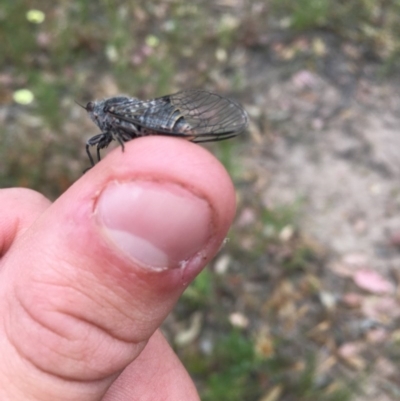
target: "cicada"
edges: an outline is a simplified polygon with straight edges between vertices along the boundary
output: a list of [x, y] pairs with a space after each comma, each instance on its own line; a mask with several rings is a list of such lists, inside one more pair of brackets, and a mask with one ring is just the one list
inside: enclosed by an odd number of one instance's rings
[[100, 150], [105, 148], [114, 140], [118, 141], [124, 151], [124, 143], [138, 137], [150, 135], [161, 135], [185, 138], [196, 143], [224, 140], [235, 136], [246, 129], [248, 122], [248, 115], [241, 105], [234, 101], [214, 93], [202, 90], [187, 90], [146, 101], [135, 98], [124, 96], [118, 96], [96, 101], [89, 102], [83, 107], [102, 132], [90, 138], [86, 144], [86, 152], [93, 167], [95, 163], [90, 151], [90, 146], [96, 146], [98, 162], [101, 158]]

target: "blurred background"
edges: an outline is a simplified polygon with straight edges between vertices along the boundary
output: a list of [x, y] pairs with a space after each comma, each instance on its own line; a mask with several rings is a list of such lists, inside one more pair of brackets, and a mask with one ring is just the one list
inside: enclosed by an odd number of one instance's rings
[[251, 120], [248, 132], [234, 139], [205, 146], [225, 164], [237, 189], [238, 208], [236, 221], [220, 254], [186, 291], [175, 310], [166, 320], [163, 331], [189, 371], [204, 401], [295, 401], [400, 400], [400, 131], [400, 2], [396, 0], [226, 0], [186, 2], [176, 0], [154, 1], [64, 1], [2, 0], [0, 7], [0, 187], [20, 186], [34, 189], [54, 200], [69, 187], [89, 164], [85, 151], [85, 141], [99, 131], [78, 104], [123, 93], [146, 100], [187, 88], [202, 88], [233, 98], [245, 105]]

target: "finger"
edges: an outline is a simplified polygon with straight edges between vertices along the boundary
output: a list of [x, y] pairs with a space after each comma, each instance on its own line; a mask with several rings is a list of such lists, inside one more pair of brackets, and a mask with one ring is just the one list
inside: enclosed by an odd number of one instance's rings
[[[9, 253], [7, 262], [13, 264], [14, 268], [6, 270], [0, 284], [0, 300], [8, 314], [2, 317], [8, 337], [3, 339], [0, 348], [8, 358], [19, 358], [21, 363], [14, 365], [15, 371], [3, 372], [4, 378], [11, 374], [25, 380], [24, 394], [37, 394], [37, 399], [53, 396], [59, 400], [67, 399], [98, 400], [119, 373], [138, 356], [153, 333], [171, 309], [186, 286], [218, 250], [232, 221], [235, 209], [234, 190], [227, 174], [219, 162], [200, 146], [176, 139], [148, 137], [129, 142], [123, 153], [118, 148], [101, 163], [86, 174], [40, 216]], [[25, 371], [33, 368], [35, 373]]]
[[32, 223], [41, 213], [49, 207], [50, 201], [40, 194], [34, 191], [24, 188], [8, 188], [0, 190], [0, 203], [1, 207], [0, 212], [0, 258], [5, 254], [13, 243]]
[[160, 332], [156, 331], [142, 352], [134, 362], [129, 365], [113, 384], [105, 396], [103, 401], [159, 400], [162, 393], [164, 400], [179, 401], [199, 401], [196, 390], [193, 383], [181, 363], [168, 344]]

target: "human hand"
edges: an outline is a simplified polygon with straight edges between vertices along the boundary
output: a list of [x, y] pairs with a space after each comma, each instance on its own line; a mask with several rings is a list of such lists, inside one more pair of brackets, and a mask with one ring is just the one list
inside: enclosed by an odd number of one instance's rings
[[152, 400], [195, 401], [199, 398], [188, 375], [173, 352], [157, 329], [186, 287], [217, 252], [231, 224], [235, 210], [235, 193], [229, 177], [219, 162], [200, 146], [181, 140], [163, 137], [145, 137], [126, 143], [124, 152], [119, 148], [110, 153], [102, 162], [85, 174], [53, 204], [36, 192], [21, 188], [0, 190], [0, 304], [0, 401], [50, 400], [107, 401], [148, 401]]

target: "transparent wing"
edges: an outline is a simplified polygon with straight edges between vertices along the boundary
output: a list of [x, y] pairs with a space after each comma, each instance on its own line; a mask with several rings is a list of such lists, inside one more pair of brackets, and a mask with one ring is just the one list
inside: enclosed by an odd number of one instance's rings
[[188, 137], [195, 142], [215, 141], [229, 138], [238, 134], [247, 127], [248, 119], [246, 111], [236, 102], [216, 94], [199, 90], [188, 90], [147, 101], [141, 101], [133, 99], [118, 105], [114, 105], [109, 112], [120, 119], [140, 126], [145, 129], [164, 135], [168, 135]]

